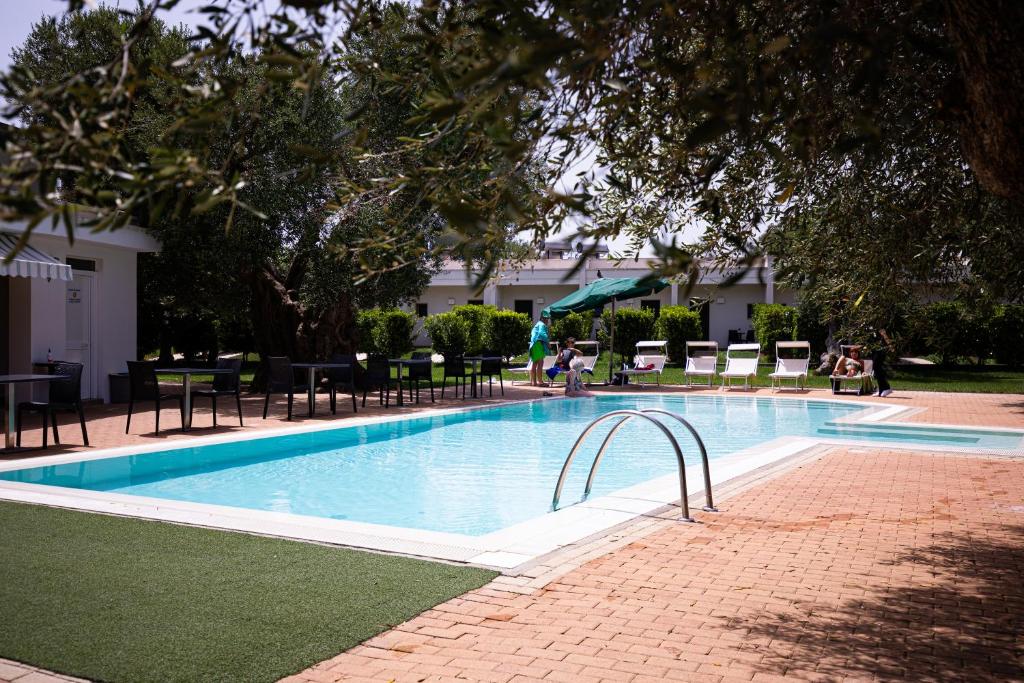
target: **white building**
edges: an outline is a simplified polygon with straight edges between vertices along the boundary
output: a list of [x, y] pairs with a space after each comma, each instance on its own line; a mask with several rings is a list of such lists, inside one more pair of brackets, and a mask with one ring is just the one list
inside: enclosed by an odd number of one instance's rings
[[[608, 258], [608, 248], [599, 248], [594, 256], [586, 258], [576, 274], [571, 274], [581, 258], [568, 242], [547, 242], [538, 254], [539, 258], [527, 261], [520, 268], [503, 268], [478, 294], [468, 282], [464, 263], [449, 260], [410, 309], [420, 318], [449, 310], [454, 306], [470, 303], [487, 304], [528, 314], [533, 320], [548, 305], [591, 283], [599, 277], [642, 277], [650, 272], [651, 258], [617, 260]], [[756, 303], [778, 303], [796, 305], [795, 292], [775, 287], [771, 266], [761, 261], [746, 272], [739, 280], [727, 287], [722, 286], [731, 273], [708, 271], [688, 293], [685, 284], [673, 284], [652, 297], [622, 302], [617, 306], [649, 307], [658, 310], [663, 306], [686, 305], [701, 312], [706, 336], [724, 346], [728, 343], [730, 330], [739, 330], [744, 337], [751, 328], [752, 305]], [[422, 330], [417, 340], [418, 345], [430, 343]]]
[[[77, 227], [71, 244], [62, 225], [54, 231], [37, 226], [29, 242], [29, 247], [7, 264], [2, 261], [12, 250], [23, 230], [21, 224], [0, 224], [0, 319], [4, 324], [0, 337], [0, 374], [30, 373], [34, 364], [46, 362], [47, 358], [83, 363], [82, 397], [109, 400], [109, 375], [126, 371], [126, 361], [137, 357], [137, 253], [158, 251], [159, 243], [142, 230], [132, 227], [94, 233], [89, 228]], [[47, 389], [43, 385], [19, 386], [19, 399], [24, 400], [33, 389], [41, 398]]]

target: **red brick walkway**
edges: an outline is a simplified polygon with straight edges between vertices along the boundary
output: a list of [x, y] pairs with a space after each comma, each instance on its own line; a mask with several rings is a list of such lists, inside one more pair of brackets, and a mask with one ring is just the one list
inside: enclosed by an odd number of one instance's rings
[[837, 449], [822, 458], [724, 502], [721, 514], [699, 514], [701, 525], [669, 524], [647, 537], [580, 567], [530, 596], [484, 588], [444, 604], [290, 680], [323, 682], [343, 680], [620, 681], [878, 680], [949, 681], [1024, 680], [1024, 461]]

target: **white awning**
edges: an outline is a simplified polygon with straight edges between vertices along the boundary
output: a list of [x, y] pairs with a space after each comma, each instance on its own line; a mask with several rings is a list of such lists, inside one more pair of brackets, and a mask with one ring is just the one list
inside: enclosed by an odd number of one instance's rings
[[8, 233], [0, 233], [0, 276], [49, 278], [67, 281], [72, 281], [72, 266], [63, 263], [59, 260], [35, 248], [26, 245], [10, 262], [6, 262], [8, 255], [14, 252], [18, 241], [18, 236]]

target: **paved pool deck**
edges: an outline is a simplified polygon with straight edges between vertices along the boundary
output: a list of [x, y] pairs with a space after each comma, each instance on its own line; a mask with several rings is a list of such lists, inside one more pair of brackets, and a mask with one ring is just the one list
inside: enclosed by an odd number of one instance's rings
[[[600, 539], [440, 605], [397, 627], [286, 680], [298, 682], [467, 680], [478, 681], [728, 681], [821, 680], [1006, 681], [1024, 679], [1024, 459], [879, 448], [825, 447], [716, 493], [719, 513], [695, 513], [698, 525], [682, 524], [665, 514], [641, 518]], [[901, 419], [924, 423], [1024, 428], [1024, 395], [897, 392], [891, 398], [869, 400], [915, 408]], [[102, 406], [90, 410], [90, 437], [95, 448], [209, 435], [210, 430], [152, 434], [152, 410], [133, 419], [132, 436], [124, 437], [124, 408]], [[0, 659], [0, 682], [48, 683], [68, 679]], [[247, 430], [285, 426], [284, 420], [259, 420], [262, 400], [254, 397], [245, 401]], [[520, 386], [506, 392], [505, 400], [535, 397], [541, 390]], [[219, 433], [239, 429], [227, 410]], [[69, 424], [61, 429], [64, 439], [78, 443], [78, 432]], [[196, 424], [209, 424], [209, 410], [196, 416]], [[825, 391], [810, 391], [805, 397], [832, 397]], [[443, 407], [475, 403], [447, 400]], [[163, 420], [173, 424], [173, 410]]]

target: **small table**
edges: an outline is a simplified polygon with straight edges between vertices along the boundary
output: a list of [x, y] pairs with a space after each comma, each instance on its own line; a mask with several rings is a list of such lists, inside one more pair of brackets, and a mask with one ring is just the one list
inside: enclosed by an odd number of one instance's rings
[[[15, 418], [16, 414], [15, 395], [15, 385], [25, 383], [61, 381], [66, 381], [68, 377], [61, 375], [39, 374], [14, 374], [10, 375], [0, 375], [0, 384], [7, 384], [6, 401], [7, 419], [5, 423], [5, 449], [13, 449], [15, 445], [15, 437], [16, 427]], [[44, 430], [47, 427], [44, 420]]]
[[477, 388], [476, 381], [478, 376], [477, 369], [477, 364], [485, 360], [492, 360], [496, 359], [501, 360], [499, 356], [466, 356], [463, 360], [471, 364], [473, 376], [471, 396], [473, 398], [477, 398]]
[[403, 405], [402, 382], [403, 366], [430, 364], [432, 360], [428, 359], [395, 358], [387, 360], [389, 364], [396, 366], [398, 385], [398, 399], [397, 403], [400, 407]]
[[292, 367], [296, 369], [308, 369], [308, 417], [314, 417], [315, 393], [315, 378], [317, 370], [344, 369], [352, 369], [351, 364], [345, 363], [317, 362], [311, 362], [307, 363], [293, 363]]
[[227, 368], [159, 368], [154, 371], [158, 374], [171, 375], [179, 375], [183, 377], [184, 405], [183, 431], [188, 431], [191, 427], [191, 377], [193, 374], [204, 375], [229, 375], [234, 373], [234, 370]]

